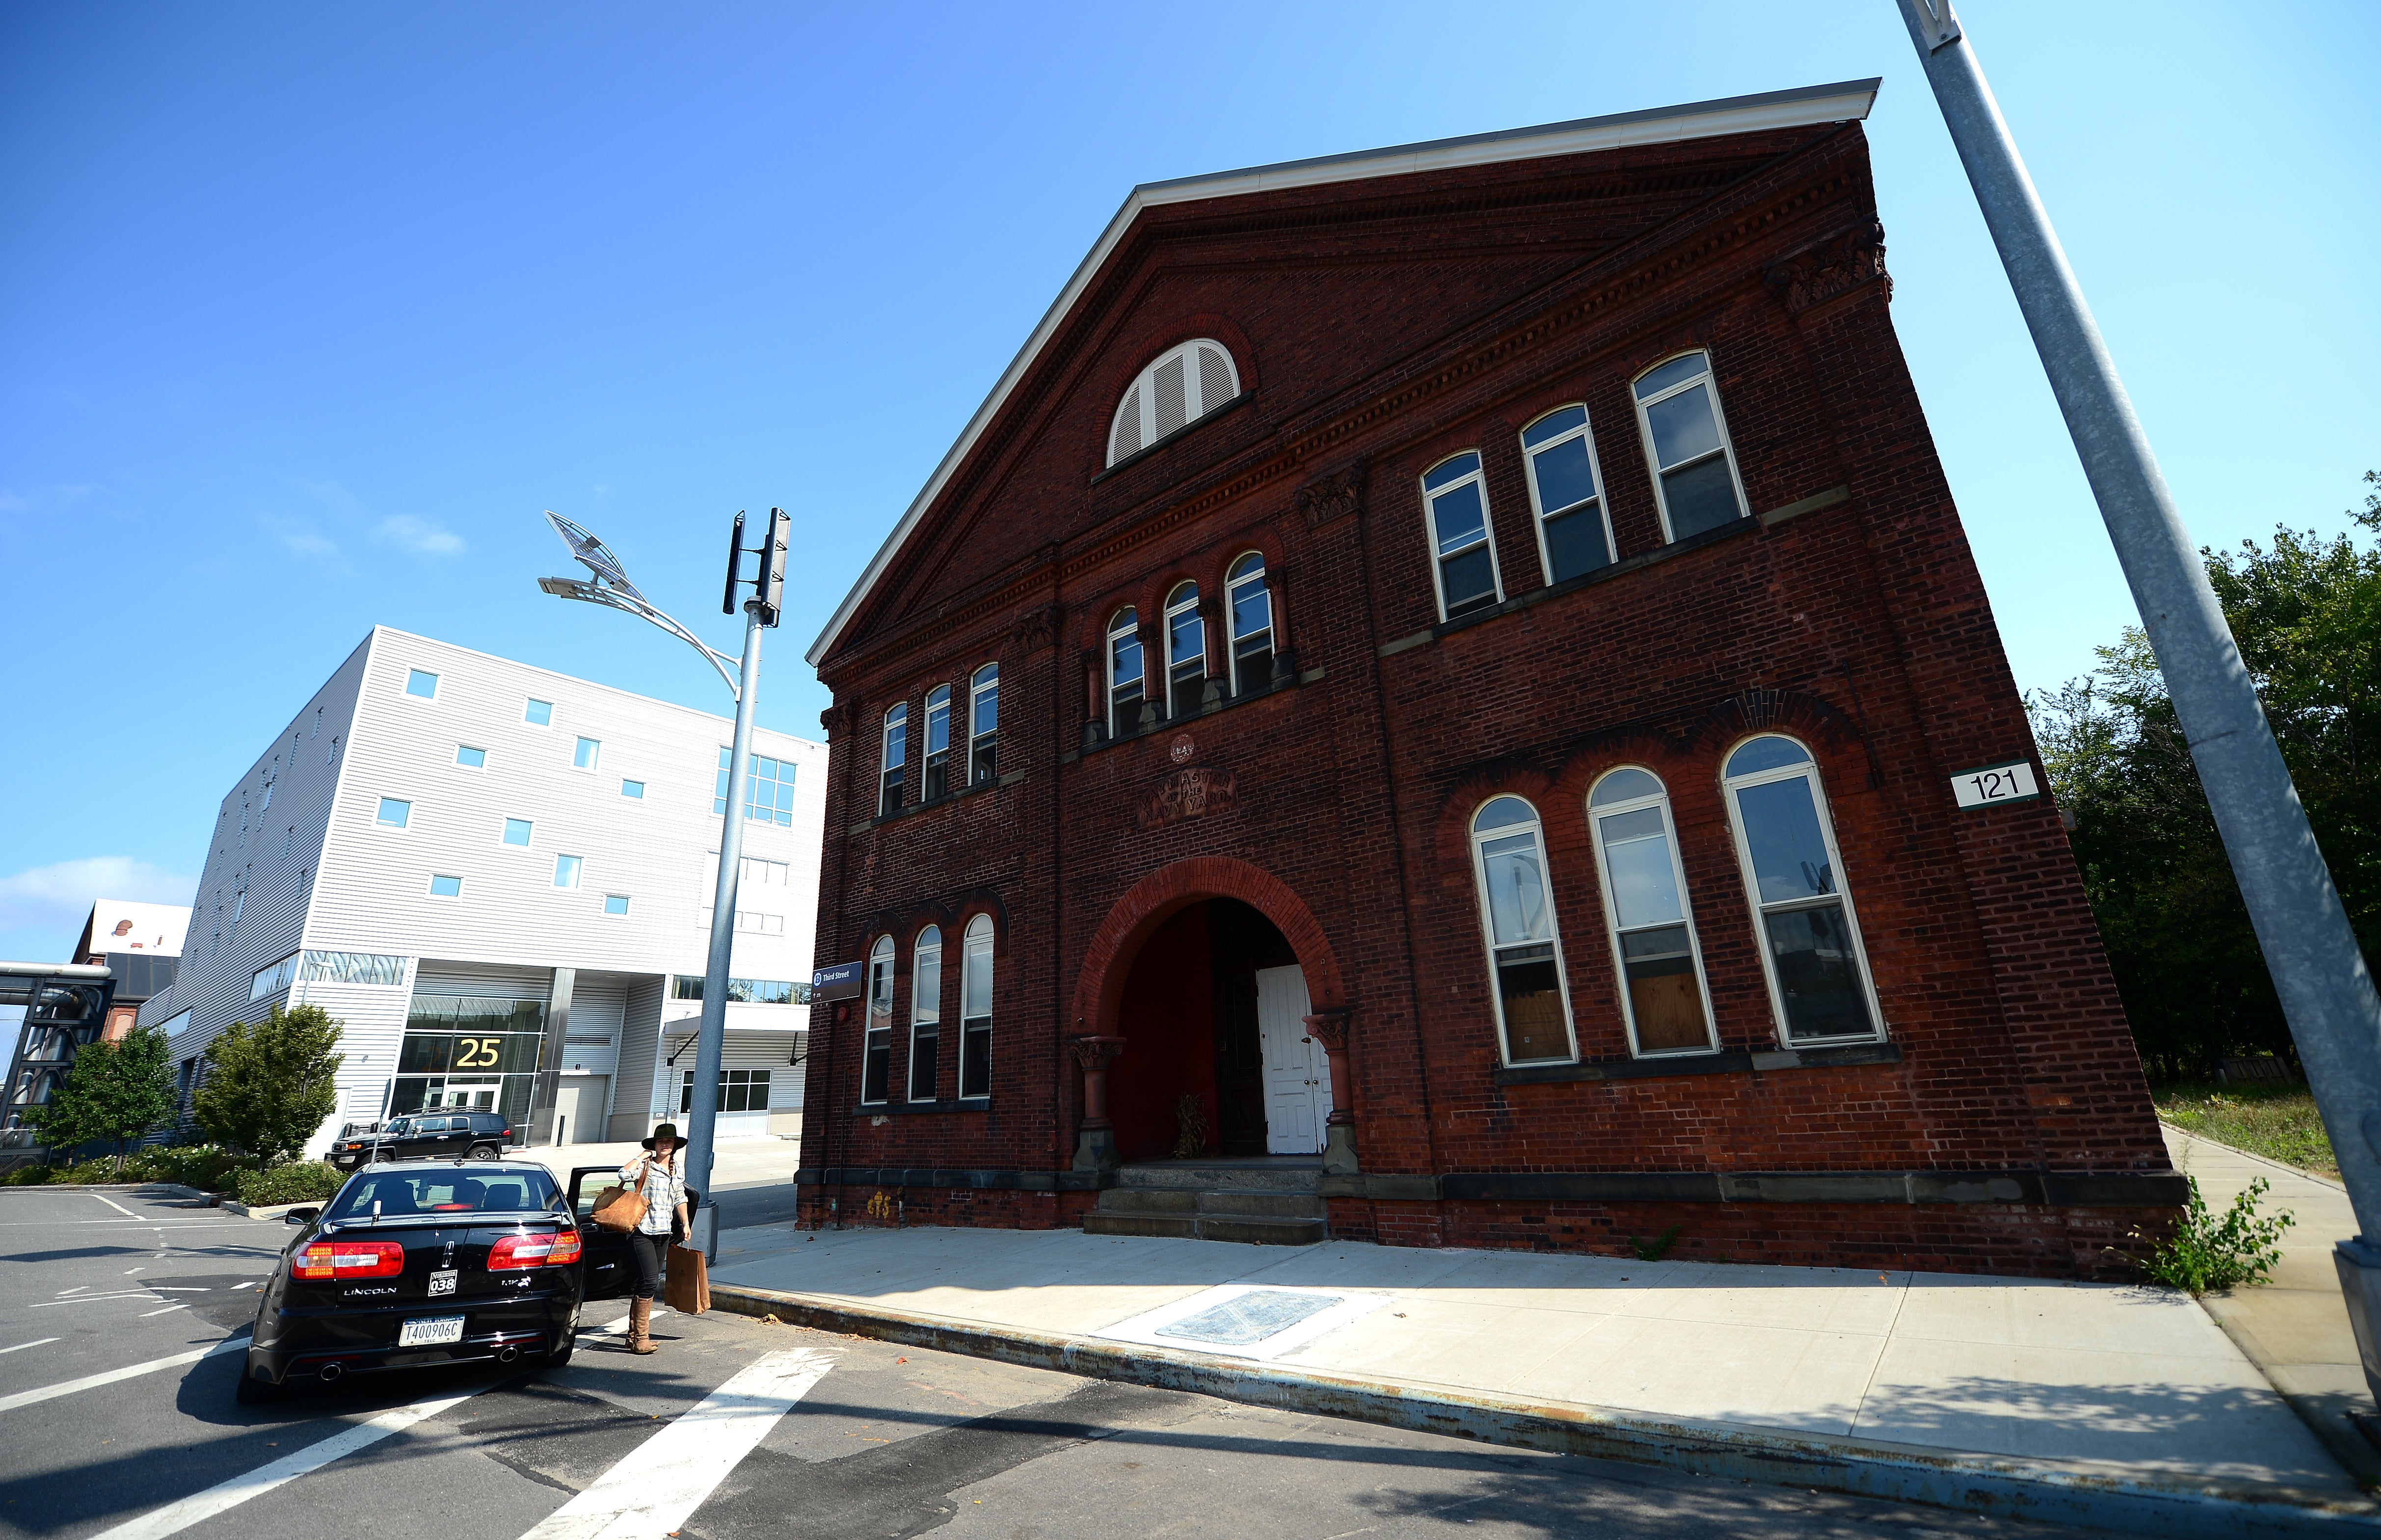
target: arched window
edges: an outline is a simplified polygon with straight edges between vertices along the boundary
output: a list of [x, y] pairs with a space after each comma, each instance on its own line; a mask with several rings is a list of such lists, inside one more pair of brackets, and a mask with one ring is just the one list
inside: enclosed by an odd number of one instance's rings
[[1816, 766], [1805, 746], [1783, 736], [1766, 735], [1747, 740], [1728, 757], [1723, 780], [1782, 1042], [1789, 1046], [1881, 1036], [1879, 1013]]
[[949, 762], [951, 721], [951, 689], [946, 685], [938, 685], [926, 695], [925, 752], [922, 801], [931, 801], [949, 792]]
[[988, 914], [979, 913], [969, 922], [964, 933], [961, 991], [961, 1039], [958, 1094], [962, 1097], [988, 1097], [990, 1091], [994, 988], [994, 923]]
[[1576, 1055], [1554, 912], [1544, 863], [1539, 821], [1534, 809], [1520, 798], [1508, 795], [1493, 799], [1474, 815], [1471, 833], [1483, 922], [1487, 938], [1496, 1012], [1508, 1064], [1574, 1059]]
[[861, 1102], [878, 1105], [889, 1099], [895, 944], [890, 935], [880, 937], [871, 949], [866, 1003], [867, 1014], [863, 1031]]
[[998, 665], [986, 663], [974, 673], [971, 680], [970, 764], [971, 784], [983, 784], [995, 779], [998, 703]]
[[1272, 609], [1263, 554], [1250, 551], [1232, 564], [1226, 578], [1231, 632], [1231, 688], [1236, 694], [1266, 688], [1271, 682], [1275, 644]]
[[1706, 353], [1696, 351], [1672, 358], [1642, 375], [1633, 385], [1637, 409], [1668, 540], [1675, 542], [1746, 516], [1746, 507]]
[[1666, 787], [1643, 768], [1623, 767], [1606, 774], [1590, 792], [1589, 809], [1624, 1009], [1634, 1053], [1641, 1055], [1708, 1052], [1716, 1048], [1708, 996]]
[[1477, 451], [1466, 451], [1439, 463], [1422, 477], [1429, 538], [1432, 544], [1434, 578], [1441, 618], [1447, 619], [1501, 602], [1501, 583], [1487, 520], [1488, 507], [1481, 458]]
[[1195, 582], [1185, 581], [1177, 585], [1167, 596], [1165, 612], [1170, 716], [1177, 718], [1196, 715], [1201, 707], [1206, 675], [1204, 628], [1199, 610], [1199, 595]]
[[913, 1102], [935, 1100], [938, 1064], [941, 936], [938, 927], [930, 925], [919, 934], [913, 951], [910, 1033], [908, 1079], [908, 1098]]
[[1239, 384], [1229, 350], [1222, 342], [1202, 337], [1172, 348], [1144, 369], [1124, 395], [1113, 421], [1106, 461], [1110, 467], [1203, 418], [1239, 395]]
[[1538, 527], [1545, 581], [1552, 584], [1598, 569], [1613, 561], [1613, 547], [1588, 415], [1584, 405], [1571, 404], [1547, 413], [1527, 426], [1520, 434], [1528, 473], [1527, 480]]
[[1136, 610], [1129, 605], [1113, 616], [1107, 628], [1108, 678], [1107, 689], [1111, 737], [1121, 738], [1137, 730], [1144, 690], [1144, 666]]
[[902, 804], [907, 747], [907, 704], [901, 702], [890, 708], [884, 716], [882, 739], [879, 817], [889, 817], [898, 812]]

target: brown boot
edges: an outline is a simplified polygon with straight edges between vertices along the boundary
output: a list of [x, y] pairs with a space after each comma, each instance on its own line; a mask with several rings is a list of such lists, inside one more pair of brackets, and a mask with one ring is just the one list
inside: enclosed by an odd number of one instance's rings
[[650, 1325], [653, 1302], [644, 1298], [632, 1298], [629, 1326], [629, 1351], [641, 1355], [653, 1353], [657, 1351], [650, 1336]]

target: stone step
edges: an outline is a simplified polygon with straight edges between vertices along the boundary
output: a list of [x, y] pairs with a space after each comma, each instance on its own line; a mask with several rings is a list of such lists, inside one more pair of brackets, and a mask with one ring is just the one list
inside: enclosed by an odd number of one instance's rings
[[1256, 1244], [1301, 1245], [1318, 1243], [1328, 1238], [1325, 1221], [1319, 1218], [1289, 1218], [1244, 1215], [1115, 1212], [1095, 1209], [1084, 1216], [1085, 1234], [1191, 1239]]
[[1258, 1191], [1200, 1192], [1183, 1189], [1142, 1189], [1113, 1188], [1101, 1192], [1095, 1212], [1114, 1214], [1216, 1215], [1275, 1218], [1323, 1219], [1327, 1212], [1321, 1197], [1309, 1193]]
[[1309, 1160], [1233, 1164], [1160, 1163], [1125, 1166], [1117, 1173], [1119, 1189], [1155, 1190], [1280, 1192], [1313, 1193], [1318, 1192], [1323, 1171], [1319, 1156]]

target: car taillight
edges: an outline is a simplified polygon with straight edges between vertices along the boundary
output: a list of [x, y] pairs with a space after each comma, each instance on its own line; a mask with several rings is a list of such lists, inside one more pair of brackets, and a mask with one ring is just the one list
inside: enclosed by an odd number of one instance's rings
[[347, 1279], [399, 1276], [404, 1269], [405, 1253], [401, 1243], [384, 1241], [339, 1241], [309, 1243], [293, 1262], [292, 1277], [311, 1279]]
[[543, 1265], [564, 1265], [580, 1260], [582, 1241], [576, 1229], [555, 1232], [507, 1235], [499, 1238], [492, 1246], [486, 1265], [489, 1271], [526, 1269]]

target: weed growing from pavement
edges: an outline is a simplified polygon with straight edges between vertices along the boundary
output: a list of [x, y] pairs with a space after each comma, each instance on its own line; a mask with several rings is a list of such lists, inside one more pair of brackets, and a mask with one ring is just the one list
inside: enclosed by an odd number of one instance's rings
[[[2296, 1222], [2288, 1210], [2267, 1217], [2258, 1214], [2259, 1203], [2270, 1184], [2261, 1177], [2236, 1196], [2222, 1216], [2212, 1216], [2194, 1177], [2187, 1178], [2190, 1198], [2172, 1239], [2156, 1246], [2141, 1265], [2154, 1281], [2197, 1297], [2206, 1292], [2265, 1283], [2280, 1259], [2283, 1233]], [[2131, 1238], [2143, 1239], [2136, 1229]]]

